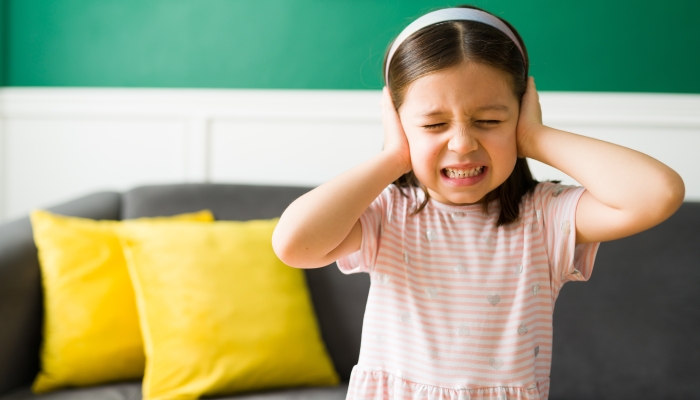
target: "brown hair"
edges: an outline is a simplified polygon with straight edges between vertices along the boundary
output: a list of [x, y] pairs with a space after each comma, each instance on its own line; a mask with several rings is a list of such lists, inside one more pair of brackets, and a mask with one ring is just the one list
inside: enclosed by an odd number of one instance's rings
[[[500, 19], [512, 30], [523, 50], [523, 54], [507, 35], [495, 28], [485, 24], [473, 21], [449, 21], [428, 26], [408, 37], [396, 50], [389, 65], [387, 85], [391, 92], [394, 105], [397, 109], [402, 105], [406, 91], [411, 83], [428, 74], [455, 66], [465, 61], [473, 62], [490, 66], [505, 72], [511, 77], [511, 86], [517, 99], [521, 100], [526, 90], [529, 64], [529, 59], [524, 43], [516, 30], [507, 21]], [[533, 177], [526, 160], [518, 157], [513, 171], [503, 184], [487, 194], [484, 199], [483, 209], [486, 214], [491, 200], [499, 199], [501, 207], [500, 214], [495, 226], [502, 226], [517, 221], [520, 211], [519, 205], [522, 197], [533, 190], [538, 183]], [[424, 200], [412, 213], [417, 214], [425, 207], [430, 198], [427, 190], [418, 180], [414, 173], [409, 171], [394, 182], [404, 195], [403, 189], [420, 189], [425, 193]], [[486, 11], [473, 6], [465, 5], [460, 7]], [[383, 71], [386, 71], [386, 55]]]

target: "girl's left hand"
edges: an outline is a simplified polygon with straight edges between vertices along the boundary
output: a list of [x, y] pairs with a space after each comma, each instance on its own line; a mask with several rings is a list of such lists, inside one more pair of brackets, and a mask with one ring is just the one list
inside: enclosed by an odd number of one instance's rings
[[518, 157], [528, 157], [529, 152], [528, 150], [534, 140], [537, 133], [543, 125], [542, 120], [542, 113], [538, 95], [533, 77], [529, 77], [525, 94], [522, 99], [519, 116], [516, 129], [516, 137]]

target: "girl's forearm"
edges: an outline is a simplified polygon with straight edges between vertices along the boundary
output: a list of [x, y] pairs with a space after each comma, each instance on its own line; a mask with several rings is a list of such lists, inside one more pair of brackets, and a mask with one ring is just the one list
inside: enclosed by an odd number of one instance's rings
[[333, 261], [327, 259], [329, 254], [344, 241], [359, 219], [361, 215], [376, 197], [390, 184], [405, 172], [402, 162], [396, 155], [383, 151], [378, 155], [325, 183], [295, 200], [283, 213], [273, 235], [273, 246], [278, 257], [291, 266], [302, 268], [321, 267]]
[[586, 188], [595, 199], [609, 207], [637, 216], [642, 215], [647, 218], [663, 220], [675, 211], [685, 195], [683, 181], [677, 173], [667, 166], [655, 159], [637, 151], [607, 142], [567, 132], [544, 126], [540, 126], [537, 134], [533, 136], [525, 155], [560, 170], [573, 178]]

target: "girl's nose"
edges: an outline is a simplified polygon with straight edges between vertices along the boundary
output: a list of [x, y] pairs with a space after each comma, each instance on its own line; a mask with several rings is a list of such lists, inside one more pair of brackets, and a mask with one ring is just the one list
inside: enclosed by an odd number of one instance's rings
[[455, 132], [451, 138], [448, 143], [448, 149], [454, 152], [461, 154], [466, 154], [477, 149], [479, 145], [475, 138], [467, 132], [466, 128], [458, 128]]

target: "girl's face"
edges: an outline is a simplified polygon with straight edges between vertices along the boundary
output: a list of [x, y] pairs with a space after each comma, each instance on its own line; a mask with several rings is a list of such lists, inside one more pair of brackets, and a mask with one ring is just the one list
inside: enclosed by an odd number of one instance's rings
[[506, 73], [492, 67], [471, 62], [466, 62], [457, 66], [421, 77], [409, 85], [403, 103], [398, 111], [409, 145], [413, 171], [420, 182], [426, 186], [431, 197], [439, 202], [452, 205], [477, 203], [506, 180], [513, 170], [517, 159], [516, 128], [519, 112], [519, 102], [512, 90], [509, 77]]

